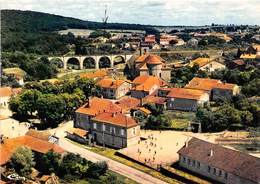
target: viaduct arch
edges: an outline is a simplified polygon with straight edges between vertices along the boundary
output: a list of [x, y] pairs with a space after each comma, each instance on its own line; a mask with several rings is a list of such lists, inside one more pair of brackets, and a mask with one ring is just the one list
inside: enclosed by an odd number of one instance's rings
[[[62, 61], [63, 64], [62, 65], [64, 69], [79, 69], [81, 70], [85, 68], [93, 68], [97, 69], [104, 68], [111, 68], [118, 64], [122, 63], [126, 63], [132, 56], [132, 54], [119, 54], [115, 55], [100, 55], [80, 56], [60, 56], [48, 57], [49, 61], [53, 60], [57, 61], [58, 60]], [[102, 63], [104, 62], [105, 64], [103, 65]]]

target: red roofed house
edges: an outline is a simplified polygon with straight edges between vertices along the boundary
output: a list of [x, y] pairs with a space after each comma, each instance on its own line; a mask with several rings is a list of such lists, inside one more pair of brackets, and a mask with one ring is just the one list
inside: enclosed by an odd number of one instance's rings
[[210, 178], [214, 180], [222, 183], [233, 184], [260, 184], [260, 159], [251, 155], [237, 151], [215, 144], [204, 141], [196, 138], [192, 138], [191, 140], [187, 142], [185, 146], [178, 151], [179, 157], [179, 164], [180, 166], [199, 174]]
[[46, 153], [51, 150], [58, 153], [63, 153], [64, 151], [61, 147], [55, 144], [42, 139], [38, 138], [34, 136], [26, 135], [18, 137], [7, 139], [3, 140], [3, 141], [0, 146], [0, 165], [5, 165], [10, 159], [12, 155], [17, 149], [18, 148], [24, 146], [29, 148], [34, 152], [38, 154], [42, 154]]
[[131, 87], [131, 83], [130, 81], [117, 79], [115, 80], [111, 78], [104, 78], [98, 82], [97, 83], [98, 86], [100, 86], [102, 94], [104, 98], [113, 99], [117, 99], [121, 97], [126, 95], [129, 91], [130, 92]]
[[111, 113], [122, 112], [122, 108], [115, 104], [111, 101], [107, 99], [99, 98], [95, 97], [91, 99], [90, 98], [88, 102], [76, 110], [75, 116], [74, 127], [77, 128], [81, 128], [85, 130], [90, 130], [88, 129], [93, 128], [90, 120], [94, 117], [102, 113], [109, 112]]
[[140, 127], [137, 121], [132, 118], [121, 113], [103, 113], [98, 115], [92, 119], [92, 125], [93, 125], [90, 131], [92, 136], [92, 140], [102, 145], [121, 149], [126, 147], [130, 145], [137, 144], [140, 138]]
[[166, 82], [161, 79], [157, 77], [151, 76], [140, 76], [136, 78], [135, 78], [133, 82], [133, 87], [131, 90], [131, 95], [132, 97], [140, 99], [145, 97], [146, 96], [150, 95], [155, 92], [155, 91], [161, 87], [166, 86], [167, 86]]
[[138, 57], [135, 62], [135, 70], [137, 70], [138, 75], [141, 76], [156, 76], [166, 81], [170, 81], [171, 77], [171, 68], [168, 68], [165, 63], [165, 60], [164, 60], [160, 57], [156, 55], [149, 54], [145, 54]]
[[147, 43], [152, 44], [156, 43], [156, 39], [155, 35], [148, 35], [146, 36], [144, 41]]
[[213, 100], [225, 99], [229, 99], [238, 94], [239, 94], [240, 90], [238, 85], [229, 83], [225, 83], [219, 80], [206, 78], [199, 78], [195, 77], [184, 87], [187, 89], [193, 89], [202, 90], [206, 92], [210, 95], [210, 99]]
[[192, 111], [196, 111], [198, 107], [199, 106], [204, 104], [204, 103], [209, 101], [209, 94], [201, 90], [197, 90], [181, 88], [165, 88], [163, 89], [159, 89], [158, 93], [166, 95], [167, 101], [167, 109], [170, 110], [175, 110]]

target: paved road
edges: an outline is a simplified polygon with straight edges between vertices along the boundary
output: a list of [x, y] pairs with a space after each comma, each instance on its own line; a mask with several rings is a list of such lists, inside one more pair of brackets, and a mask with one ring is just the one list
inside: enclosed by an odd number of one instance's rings
[[102, 161], [106, 161], [110, 170], [129, 178], [139, 183], [144, 184], [165, 184], [167, 183], [163, 181], [153, 177], [150, 175], [125, 165], [113, 160], [101, 155], [95, 153], [75, 145], [72, 143], [68, 141], [63, 138], [60, 138], [60, 140], [59, 145], [64, 149], [69, 152], [76, 153], [74, 154], [79, 154], [83, 157], [93, 162]]

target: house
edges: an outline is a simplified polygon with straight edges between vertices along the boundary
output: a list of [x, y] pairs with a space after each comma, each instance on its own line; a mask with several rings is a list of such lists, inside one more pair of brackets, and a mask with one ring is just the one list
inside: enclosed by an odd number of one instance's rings
[[6, 108], [8, 108], [8, 104], [11, 97], [16, 95], [20, 93], [21, 92], [21, 88], [17, 88], [5, 87], [0, 87], [0, 106], [2, 106]]
[[168, 68], [165, 63], [167, 62], [160, 57], [156, 55], [150, 54], [146, 54], [138, 57], [135, 61], [135, 68], [134, 68], [136, 71], [138, 76], [142, 76], [147, 75], [152, 76], [156, 76], [166, 81], [170, 81], [171, 77], [171, 68]]
[[156, 43], [156, 39], [155, 35], [149, 35], [145, 36], [144, 42], [151, 44], [155, 44]]
[[90, 99], [89, 98], [88, 102], [76, 110], [75, 114], [74, 125], [75, 128], [80, 128], [85, 130], [89, 130], [90, 128], [91, 119], [96, 116], [102, 113], [108, 112], [111, 113], [122, 112], [122, 108], [111, 101], [110, 100], [101, 98], [94, 97]]
[[231, 98], [231, 97], [236, 95], [240, 93], [240, 89], [239, 89], [238, 85], [229, 83], [218, 83], [217, 86], [216, 84], [212, 90], [212, 99], [213, 101], [222, 100], [227, 100]]
[[201, 90], [188, 89], [182, 88], [167, 88], [162, 90], [160, 89], [159, 88], [160, 94], [161, 95], [166, 95], [167, 101], [167, 109], [169, 110], [173, 110], [192, 111], [196, 111], [199, 106], [209, 101], [209, 94]]
[[166, 106], [167, 98], [162, 97], [154, 95], [154, 94], [150, 95], [149, 95], [145, 97], [142, 100], [141, 98], [141, 103], [142, 105], [147, 104], [153, 104], [157, 107], [164, 109], [166, 109]]
[[206, 78], [199, 78], [195, 77], [184, 87], [187, 89], [192, 89], [201, 90], [208, 93], [210, 95], [210, 99], [212, 100], [216, 100], [223, 99], [221, 100], [228, 99], [229, 99], [236, 95], [240, 93], [240, 90], [237, 84], [226, 83], [219, 80]]
[[196, 138], [193, 138], [187, 142], [185, 146], [178, 151], [179, 157], [179, 165], [184, 168], [201, 175], [222, 183], [233, 184], [255, 184], [260, 183], [260, 171], [259, 173], [260, 165], [260, 159], [256, 157], [237, 151], [215, 144], [204, 141]]
[[141, 117], [139, 116], [147, 117], [153, 113], [148, 109], [144, 107], [137, 107], [133, 109], [133, 117]]
[[104, 78], [97, 82], [97, 87], [98, 85], [101, 89], [101, 92], [104, 98], [113, 99], [117, 99], [121, 97], [126, 95], [129, 91], [130, 93], [131, 86], [131, 82], [127, 80], [115, 79], [115, 80], [111, 78]]
[[219, 62], [215, 61], [211, 61], [210, 58], [198, 58], [194, 60], [188, 65], [192, 67], [195, 65], [198, 65], [200, 70], [210, 72], [212, 72], [216, 70], [221, 70], [226, 68], [227, 67], [223, 64]]
[[64, 151], [61, 147], [56, 144], [51, 143], [45, 140], [40, 139], [29, 135], [23, 135], [25, 136], [15, 137], [17, 138], [3, 139], [1, 140], [0, 151], [1, 155], [0, 160], [0, 165], [5, 165], [10, 159], [12, 155], [16, 150], [18, 148], [23, 146], [27, 147], [33, 151], [36, 155], [36, 156], [39, 154], [44, 154], [51, 150], [57, 153], [61, 153], [60, 154], [64, 153]]
[[178, 37], [176, 36], [169, 35], [167, 34], [162, 34], [164, 35], [160, 35], [160, 45], [162, 45], [166, 46], [170, 44], [171, 42], [175, 41], [177, 44], [178, 40], [177, 42]]
[[90, 129], [89, 127], [90, 135], [90, 140], [97, 143], [101, 145], [107, 146], [120, 149], [126, 147], [130, 145], [137, 144], [140, 138], [140, 127], [137, 121], [132, 118], [125, 115], [121, 113], [101, 113], [93, 118], [90, 124]]
[[155, 91], [161, 87], [166, 86], [167, 86], [166, 82], [161, 79], [157, 77], [151, 76], [139, 76], [133, 80], [133, 86], [131, 90], [131, 97], [132, 97], [140, 99], [145, 97], [146, 96], [150, 95], [155, 92]]

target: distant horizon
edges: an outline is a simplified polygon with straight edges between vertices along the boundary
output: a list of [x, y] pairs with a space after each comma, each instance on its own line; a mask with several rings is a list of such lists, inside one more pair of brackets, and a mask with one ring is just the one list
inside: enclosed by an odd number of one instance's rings
[[156, 26], [172, 27], [177, 26], [210, 26], [212, 23], [220, 25], [260, 25], [260, 0], [240, 0], [239, 2], [236, 0], [173, 0], [170, 1], [166, 0], [144, 0], [140, 1], [134, 0], [97, 0], [93, 1], [87, 0], [47, 0], [43, 2], [39, 2], [39, 0], [23, 0], [23, 2], [19, 2], [19, 0], [8, 0], [10, 1], [0, 0], [1, 5], [1, 9], [29, 11], [33, 11], [52, 14], [61, 16], [74, 18], [87, 21], [101, 22], [104, 16], [104, 12], [107, 6], [108, 17], [108, 23], [119, 23], [136, 24]]

